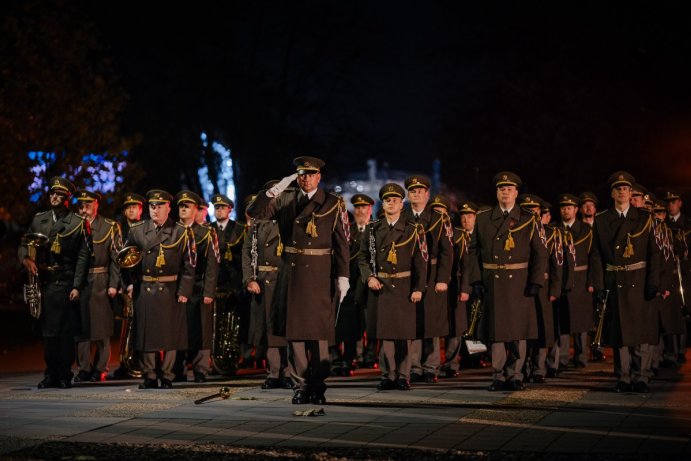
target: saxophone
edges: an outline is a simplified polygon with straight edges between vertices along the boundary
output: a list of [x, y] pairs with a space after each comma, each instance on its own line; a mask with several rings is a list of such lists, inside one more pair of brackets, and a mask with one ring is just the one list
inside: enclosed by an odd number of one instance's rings
[[[23, 289], [24, 299], [29, 308], [30, 315], [36, 319], [40, 319], [42, 308], [42, 295], [38, 275], [29, 272], [28, 277], [28, 283], [25, 284]], [[36, 258], [37, 248], [46, 245], [50, 239], [46, 235], [39, 233], [28, 233], [23, 236], [22, 240], [22, 244], [27, 246], [28, 253], [27, 255], [30, 260], [35, 262]]]

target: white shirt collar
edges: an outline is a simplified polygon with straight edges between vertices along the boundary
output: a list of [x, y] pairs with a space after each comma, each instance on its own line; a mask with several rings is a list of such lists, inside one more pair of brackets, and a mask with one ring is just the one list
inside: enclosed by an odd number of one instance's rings
[[315, 189], [308, 193], [307, 193], [301, 189], [301, 196], [306, 195], [310, 201], [312, 198], [316, 193], [318, 189], [319, 188], [315, 188]]

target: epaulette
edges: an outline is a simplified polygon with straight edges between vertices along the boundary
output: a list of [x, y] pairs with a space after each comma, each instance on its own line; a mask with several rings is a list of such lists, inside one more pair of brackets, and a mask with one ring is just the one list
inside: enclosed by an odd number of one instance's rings
[[48, 210], [44, 211], [38, 212], [34, 215], [36, 216], [40, 216], [47, 213], [51, 211], [52, 210]]
[[117, 224], [117, 222], [116, 221], [109, 218], [104, 218], [105, 222], [111, 226]]
[[330, 191], [329, 194], [335, 197], [340, 200], [343, 200], [343, 198], [342, 196], [338, 194], [333, 191]]
[[138, 221], [130, 225], [130, 228], [133, 228], [144, 224], [144, 221]]
[[652, 215], [652, 212], [649, 210], [645, 208], [638, 208], [639, 211], [644, 212], [647, 214]]
[[493, 208], [483, 208], [485, 209], [478, 210], [476, 214], [477, 215], [482, 214], [491, 210]]
[[76, 213], [72, 213], [73, 215], [83, 221], [86, 219], [85, 217], [80, 215]]
[[606, 210], [603, 210], [599, 212], [597, 212], [595, 216], [598, 216], [602, 214], [607, 212], [608, 210], [609, 209], [604, 209]]
[[188, 226], [185, 225], [179, 222], [176, 222], [176, 226], [177, 225], [185, 229], [187, 229]]

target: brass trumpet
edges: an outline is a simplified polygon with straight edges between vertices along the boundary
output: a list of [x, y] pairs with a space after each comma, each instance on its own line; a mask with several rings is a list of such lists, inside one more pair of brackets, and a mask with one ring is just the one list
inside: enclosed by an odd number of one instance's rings
[[475, 338], [477, 331], [477, 327], [479, 322], [482, 317], [482, 302], [481, 298], [475, 298], [471, 304], [471, 322], [469, 328], [463, 336], [466, 339]]
[[[29, 272], [28, 277], [28, 283], [25, 284], [23, 289], [24, 299], [28, 306], [30, 314], [33, 318], [37, 319], [41, 316], [42, 296], [37, 275]], [[22, 237], [21, 244], [27, 246], [27, 257], [32, 261], [36, 262], [36, 255], [38, 247], [44, 246], [48, 243], [49, 239], [46, 235], [39, 233], [27, 233]]]
[[142, 250], [136, 246], [131, 245], [122, 248], [118, 251], [116, 255], [115, 260], [119, 267], [126, 269], [132, 268], [138, 264], [142, 260], [143, 256]]
[[595, 326], [595, 334], [592, 342], [590, 347], [597, 348], [601, 347], [605, 317], [607, 306], [607, 302], [609, 294], [609, 290], [606, 290], [604, 298], [602, 302], [596, 304], [596, 314], [597, 320]]

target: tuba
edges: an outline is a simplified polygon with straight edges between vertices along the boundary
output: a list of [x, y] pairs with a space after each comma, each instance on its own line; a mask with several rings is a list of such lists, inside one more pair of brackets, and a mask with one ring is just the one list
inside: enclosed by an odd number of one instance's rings
[[239, 349], [238, 338], [240, 325], [238, 316], [235, 310], [228, 301], [229, 294], [219, 293], [214, 304], [213, 317], [213, 328], [211, 356], [213, 369], [218, 373], [222, 375], [234, 375], [237, 370], [237, 362], [239, 354]]
[[[39, 281], [37, 275], [29, 272], [28, 277], [28, 283], [25, 284], [23, 289], [24, 299], [28, 306], [30, 314], [33, 318], [37, 319], [41, 316], [42, 296]], [[22, 244], [27, 246], [28, 254], [28, 258], [35, 262], [36, 258], [37, 248], [46, 245], [50, 239], [46, 235], [39, 233], [27, 233], [22, 238]]]

